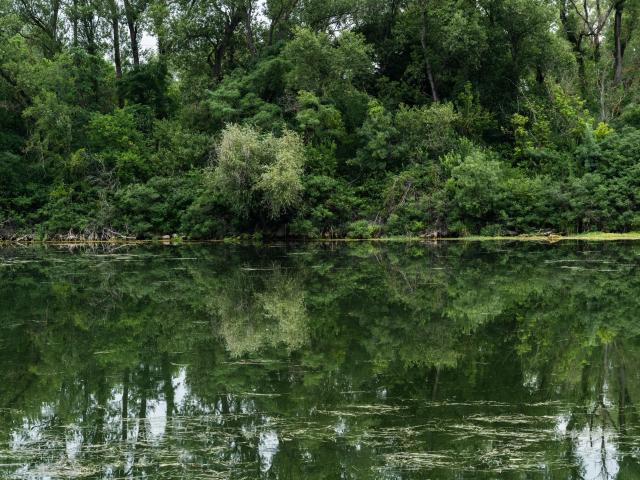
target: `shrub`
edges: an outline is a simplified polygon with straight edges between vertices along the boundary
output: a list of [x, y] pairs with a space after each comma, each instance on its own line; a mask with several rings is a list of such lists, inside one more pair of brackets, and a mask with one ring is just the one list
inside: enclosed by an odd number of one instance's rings
[[261, 134], [251, 127], [247, 126], [230, 125], [223, 131], [221, 140], [216, 149], [217, 159], [211, 177], [216, 187], [220, 192], [224, 203], [239, 215], [246, 218], [266, 213], [271, 219], [276, 219], [296, 205], [302, 193], [302, 177], [305, 158], [304, 147], [299, 137], [294, 132], [285, 132], [282, 137], [277, 138], [270, 134]]
[[350, 223], [347, 227], [347, 238], [356, 239], [369, 239], [379, 235], [380, 231], [380, 225], [374, 223], [367, 220], [358, 220]]

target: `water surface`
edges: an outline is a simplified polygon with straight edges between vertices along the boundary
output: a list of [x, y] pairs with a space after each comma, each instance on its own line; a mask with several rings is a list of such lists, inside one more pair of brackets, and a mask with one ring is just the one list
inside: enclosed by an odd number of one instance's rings
[[49, 247], [0, 249], [0, 478], [37, 479], [69, 478], [390, 479], [627, 479], [640, 478], [640, 278], [640, 244], [579, 242], [550, 245], [533, 243], [335, 244], [252, 246], [229, 245]]

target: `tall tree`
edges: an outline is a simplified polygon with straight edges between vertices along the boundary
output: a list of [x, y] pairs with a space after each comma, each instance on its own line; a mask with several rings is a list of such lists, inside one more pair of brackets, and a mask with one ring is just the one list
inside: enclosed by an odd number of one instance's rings
[[60, 30], [63, 24], [61, 16], [62, 4], [62, 0], [15, 0], [15, 10], [29, 28], [29, 31], [22, 34], [26, 37], [37, 44], [48, 58], [52, 58], [62, 48], [62, 38]]
[[622, 36], [622, 17], [624, 8], [625, 0], [616, 0], [614, 3], [614, 11], [615, 9], [614, 19], [614, 82], [619, 84], [622, 80], [622, 71], [624, 51], [626, 45], [623, 41]]
[[167, 0], [152, 0], [148, 8], [148, 15], [153, 33], [157, 40], [157, 51], [159, 58], [164, 59], [169, 49], [169, 37], [168, 33], [169, 25], [169, 5]]
[[578, 16], [583, 23], [584, 28], [592, 42], [595, 61], [600, 59], [600, 49], [603, 33], [608, 23], [608, 20], [611, 14], [616, 7], [617, 0], [611, 0], [608, 5], [601, 0], [583, 0], [581, 3], [576, 0], [570, 0], [571, 5]]
[[438, 102], [438, 95], [434, 78], [429, 52], [427, 41], [427, 6], [424, 1], [422, 1], [420, 7], [421, 28], [420, 39], [425, 65], [425, 70], [427, 81], [428, 79], [432, 99], [434, 102]]
[[179, 10], [173, 30], [174, 40], [174, 48], [179, 56], [183, 57], [188, 68], [192, 70], [198, 63], [206, 63], [212, 79], [219, 82], [224, 76], [224, 61], [237, 29], [246, 17], [252, 0], [217, 0], [213, 1], [199, 0], [192, 1], [180, 0]]
[[115, 67], [116, 77], [118, 79], [122, 78], [122, 66], [120, 40], [120, 11], [117, 0], [106, 0], [107, 5], [106, 12], [111, 26], [113, 55]]
[[98, 6], [94, 0], [75, 0], [75, 15], [79, 24], [79, 35], [82, 45], [89, 54], [94, 55], [98, 54], [98, 44], [100, 40], [101, 32], [101, 22]]
[[253, 1], [245, 3], [245, 14], [243, 18], [244, 27], [247, 41], [247, 46], [254, 60], [257, 56], [257, 48], [256, 48], [254, 35], [252, 23], [253, 22], [254, 6], [255, 6]]
[[581, 21], [575, 14], [572, 5], [571, 0], [560, 0], [560, 19], [562, 26], [564, 35], [571, 45], [578, 67], [582, 90], [584, 91], [585, 85], [585, 64], [583, 40], [587, 35]]
[[300, 2], [300, 0], [267, 0], [265, 4], [265, 14], [269, 19], [269, 23], [267, 39], [267, 44], [272, 45], [277, 38], [278, 30], [282, 27], [287, 24], [291, 16]]
[[137, 68], [140, 64], [140, 52], [139, 50], [141, 30], [141, 25], [144, 13], [148, 5], [148, 0], [124, 0], [124, 12], [129, 32], [131, 52], [132, 56], [133, 64]]

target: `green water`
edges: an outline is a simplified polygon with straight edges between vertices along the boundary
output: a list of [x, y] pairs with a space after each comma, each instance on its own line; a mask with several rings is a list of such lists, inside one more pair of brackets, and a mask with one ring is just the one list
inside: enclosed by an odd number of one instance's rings
[[0, 250], [0, 478], [295, 479], [577, 479], [640, 479], [640, 244], [636, 243], [490, 243], [277, 245], [260, 247], [225, 245], [202, 246], [5, 248]]

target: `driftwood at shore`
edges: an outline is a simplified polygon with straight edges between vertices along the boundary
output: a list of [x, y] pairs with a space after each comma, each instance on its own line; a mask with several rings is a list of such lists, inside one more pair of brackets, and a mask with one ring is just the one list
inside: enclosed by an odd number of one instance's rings
[[99, 231], [93, 230], [89, 230], [82, 232], [76, 232], [72, 230], [62, 234], [49, 235], [41, 238], [32, 233], [17, 232], [9, 228], [2, 228], [0, 231], [0, 240], [19, 243], [22, 242], [31, 242], [37, 240], [69, 242], [80, 241], [87, 242], [102, 241], [125, 240], [136, 240], [137, 237], [129, 235], [107, 228]]

